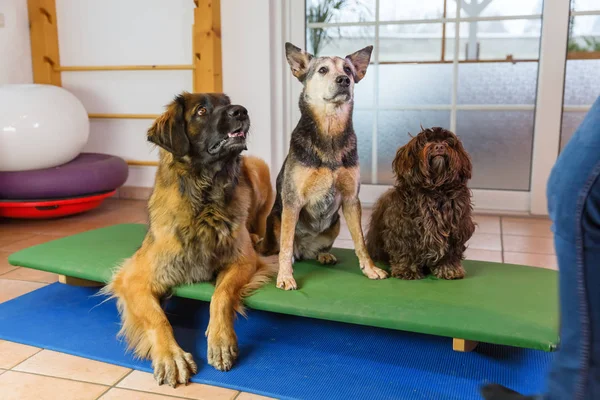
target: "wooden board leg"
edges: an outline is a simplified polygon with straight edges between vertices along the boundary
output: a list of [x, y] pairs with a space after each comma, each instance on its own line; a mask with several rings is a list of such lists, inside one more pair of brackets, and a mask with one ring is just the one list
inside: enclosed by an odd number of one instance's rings
[[454, 338], [453, 341], [453, 349], [454, 351], [463, 352], [470, 352], [474, 350], [477, 346], [479, 342], [469, 340]]
[[103, 283], [83, 279], [64, 275], [59, 275], [59, 281], [60, 283], [74, 286], [95, 287], [103, 286]]

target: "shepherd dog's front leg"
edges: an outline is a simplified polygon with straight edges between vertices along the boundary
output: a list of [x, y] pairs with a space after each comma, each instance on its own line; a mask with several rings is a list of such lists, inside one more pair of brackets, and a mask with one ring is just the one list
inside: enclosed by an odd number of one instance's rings
[[358, 167], [341, 169], [338, 174], [336, 184], [342, 195], [342, 206], [344, 217], [346, 220], [355, 248], [355, 252], [359, 260], [360, 268], [364, 275], [371, 279], [384, 279], [388, 277], [388, 273], [380, 268], [376, 267], [367, 250], [364, 238], [361, 224], [362, 212], [360, 201], [358, 197], [360, 177]]
[[277, 278], [277, 287], [286, 290], [293, 290], [297, 289], [297, 284], [293, 276], [293, 270], [294, 236], [300, 210], [301, 207], [293, 205], [284, 205], [283, 208], [281, 220], [280, 241], [279, 264], [279, 270]]
[[359, 199], [355, 197], [356, 198], [344, 199], [342, 204], [343, 212], [345, 218], [355, 246], [355, 252], [359, 260], [360, 268], [364, 275], [371, 279], [384, 279], [388, 277], [388, 273], [375, 265], [368, 253], [366, 248], [361, 223], [361, 207]]

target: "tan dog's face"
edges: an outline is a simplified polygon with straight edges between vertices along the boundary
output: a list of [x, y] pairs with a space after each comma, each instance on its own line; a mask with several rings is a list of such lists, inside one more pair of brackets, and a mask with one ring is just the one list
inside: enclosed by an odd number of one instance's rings
[[373, 47], [369, 46], [343, 58], [337, 57], [316, 57], [287, 42], [286, 45], [286, 57], [294, 76], [304, 84], [304, 97], [308, 103], [314, 106], [318, 105], [333, 104], [339, 105], [353, 102], [354, 84], [359, 82], [365, 76], [370, 60]]
[[176, 97], [167, 107], [167, 111], [157, 119], [148, 131], [148, 140], [173, 154], [177, 159], [187, 157], [196, 163], [208, 164], [225, 159], [237, 157], [246, 147], [246, 140], [250, 124], [247, 111], [242, 105], [232, 105], [228, 96], [222, 93], [190, 93], [184, 92]]

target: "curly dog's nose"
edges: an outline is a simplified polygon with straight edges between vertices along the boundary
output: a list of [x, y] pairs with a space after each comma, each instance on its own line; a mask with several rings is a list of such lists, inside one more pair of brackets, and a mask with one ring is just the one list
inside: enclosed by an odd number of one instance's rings
[[433, 151], [434, 149], [434, 153], [438, 154], [445, 153], [446, 147], [447, 146], [443, 143], [436, 143], [434, 146]]

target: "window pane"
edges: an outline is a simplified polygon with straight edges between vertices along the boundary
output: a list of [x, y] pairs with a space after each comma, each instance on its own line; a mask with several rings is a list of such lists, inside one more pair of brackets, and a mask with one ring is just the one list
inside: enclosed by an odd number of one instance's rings
[[600, 60], [567, 60], [566, 69], [564, 103], [566, 105], [591, 105], [600, 94]]
[[410, 138], [409, 133], [416, 136], [420, 131], [420, 123], [425, 127], [430, 127], [435, 126], [448, 127], [450, 123], [450, 111], [433, 111], [425, 110], [423, 111], [380, 111], [378, 115], [377, 152], [377, 175], [379, 184], [393, 184], [395, 180], [392, 170], [391, 164], [398, 148], [407, 143]]
[[600, 11], [600, 5], [597, 0], [571, 0], [571, 9], [574, 11]]
[[[481, 0], [477, 1], [473, 0], [466, 1], [462, 0], [461, 17], [494, 16], [505, 16], [542, 14], [543, 0], [493, 0], [482, 9], [480, 4], [487, 2]], [[456, 16], [456, 1], [450, 0], [448, 3], [448, 15], [452, 17]]]
[[408, 61], [436, 61], [441, 59], [442, 35], [442, 23], [433, 23], [435, 24], [395, 25], [384, 25], [380, 27], [379, 54], [379, 62], [385, 62]]
[[587, 112], [563, 112], [561, 133], [560, 146], [561, 151], [571, 138], [576, 130], [583, 120]]
[[[600, 95], [600, 16], [575, 16], [570, 19], [568, 50], [566, 65], [564, 93], [563, 103], [565, 107], [574, 106], [590, 106]], [[560, 146], [562, 151], [583, 119], [586, 113], [582, 111], [563, 111]], [[572, 0], [572, 8], [578, 11], [600, 10], [600, 5], [596, 2], [595, 9], [591, 3], [583, 0]]]
[[537, 87], [538, 62], [524, 62], [515, 64], [509, 63], [468, 63], [459, 65], [458, 104], [535, 104]]
[[[460, 22], [460, 29], [459, 60], [504, 60], [510, 57], [514, 59], [538, 59], [540, 46], [541, 22], [538, 18], [534, 20], [519, 20], [468, 22]], [[446, 60], [453, 60], [454, 56], [455, 34], [455, 23], [448, 23], [446, 35], [446, 50], [445, 54]]]
[[420, 65], [400, 64], [396, 65], [381, 65], [379, 68], [380, 73], [379, 80], [379, 105], [384, 107], [389, 106], [402, 105], [406, 106], [425, 105], [451, 105], [452, 74], [452, 64], [424, 64]]
[[361, 180], [361, 182], [367, 184], [371, 183], [372, 165], [372, 137], [373, 129], [374, 111], [355, 110], [353, 116], [353, 124], [355, 132], [357, 136], [357, 145], [359, 157]]
[[306, 22], [309, 23], [313, 22], [320, 23], [353, 22], [370, 21], [375, 21], [375, 0], [306, 0]]
[[480, 189], [529, 190], [534, 120], [534, 111], [458, 111], [457, 116], [457, 133], [471, 157], [473, 162], [473, 177], [469, 187]]
[[338, 56], [343, 57], [369, 45], [374, 45], [374, 27], [356, 26], [350, 27], [332, 27], [323, 29], [319, 28], [307, 29], [307, 48], [309, 52], [316, 56]]
[[569, 53], [576, 52], [600, 52], [600, 16], [576, 16], [571, 18], [569, 36], [569, 44], [568, 49]]
[[432, 0], [410, 1], [386, 0], [380, 0], [380, 10], [379, 17], [381, 21], [385, 21], [423, 19], [437, 19], [442, 18], [443, 14], [444, 0]]

